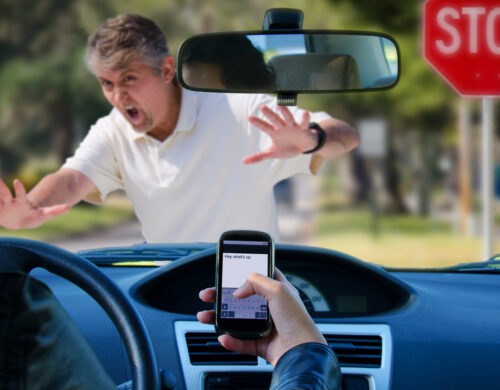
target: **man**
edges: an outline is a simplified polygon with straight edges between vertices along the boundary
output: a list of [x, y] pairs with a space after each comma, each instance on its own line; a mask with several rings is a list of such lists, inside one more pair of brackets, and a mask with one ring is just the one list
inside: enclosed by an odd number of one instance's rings
[[[14, 195], [0, 179], [0, 226], [10, 229], [32, 228], [62, 214], [82, 199], [100, 204], [110, 192], [120, 189], [125, 190], [142, 225], [142, 232], [147, 242], [170, 242], [215, 241], [224, 230], [241, 228], [267, 231], [277, 238], [277, 223], [272, 187], [279, 181], [298, 173], [309, 173], [315, 169], [311, 164], [318, 159], [334, 159], [356, 147], [359, 142], [357, 134], [349, 125], [324, 113], [311, 114], [296, 107], [289, 109], [277, 106], [274, 98], [263, 95], [198, 93], [181, 89], [176, 80], [174, 59], [169, 53], [164, 35], [154, 22], [138, 15], [121, 15], [105, 22], [88, 40], [86, 58], [88, 66], [100, 83], [104, 95], [113, 107], [111, 113], [97, 121], [72, 157], [57, 171], [43, 178], [28, 194], [20, 180], [14, 180]], [[327, 137], [320, 137], [322, 131], [309, 126], [311, 120], [318, 123]]]

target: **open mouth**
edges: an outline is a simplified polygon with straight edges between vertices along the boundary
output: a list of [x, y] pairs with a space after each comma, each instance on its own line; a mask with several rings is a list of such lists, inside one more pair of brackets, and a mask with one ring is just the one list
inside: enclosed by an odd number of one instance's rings
[[138, 109], [136, 108], [130, 108], [126, 109], [126, 111], [127, 114], [130, 119], [134, 120], [138, 119], [140, 114]]

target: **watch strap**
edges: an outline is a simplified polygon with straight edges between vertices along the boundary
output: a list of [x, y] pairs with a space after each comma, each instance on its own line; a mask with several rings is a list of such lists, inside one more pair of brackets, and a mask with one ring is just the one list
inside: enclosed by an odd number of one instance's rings
[[318, 137], [318, 141], [317, 145], [313, 148], [309, 150], [303, 152], [303, 154], [310, 154], [315, 152], [319, 150], [323, 147], [326, 142], [327, 138], [327, 134], [323, 128], [316, 123], [312, 121], [309, 125], [309, 129], [314, 129], [316, 132]]

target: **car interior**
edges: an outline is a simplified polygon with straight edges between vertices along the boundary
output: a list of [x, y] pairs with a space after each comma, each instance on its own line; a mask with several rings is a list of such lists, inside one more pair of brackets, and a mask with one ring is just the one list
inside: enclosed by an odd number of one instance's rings
[[[347, 89], [359, 88], [360, 83], [359, 78], [359, 72], [355, 61], [351, 56], [344, 55], [314, 54], [295, 54], [275, 56], [268, 61], [268, 65], [276, 76], [276, 85], [278, 89], [284, 89], [284, 85], [293, 90], [303, 90], [311, 87], [319, 90], [329, 86], [334, 86], [340, 90]], [[329, 79], [325, 80], [324, 75], [331, 75]], [[294, 76], [299, 74], [299, 78]]]
[[[298, 290], [309, 312], [339, 359], [344, 389], [436, 388], [436, 382], [443, 388], [491, 388], [498, 377], [494, 368], [498, 342], [493, 329], [500, 319], [500, 313], [492, 296], [500, 292], [496, 271], [483, 264], [432, 271], [398, 270], [385, 269], [333, 250], [293, 244], [276, 244], [276, 264]], [[135, 383], [156, 383], [142, 376], [154, 373], [156, 365], [164, 388], [187, 389], [256, 389], [268, 387], [272, 366], [260, 358], [228, 352], [219, 345], [214, 327], [197, 322], [196, 312], [209, 307], [196, 298], [201, 289], [215, 284], [215, 244], [168, 245], [138, 244], [134, 246], [83, 251], [74, 254], [45, 243], [3, 238], [0, 243], [4, 269], [7, 262], [6, 247], [18, 259], [26, 258], [27, 267], [35, 267], [30, 275], [48, 285], [89, 343], [117, 385], [134, 377]], [[125, 304], [125, 313], [115, 308], [116, 304]], [[141, 353], [149, 351], [144, 363]], [[85, 265], [79, 270], [80, 260]], [[143, 331], [146, 335], [135, 337]]]
[[[302, 244], [276, 243], [276, 265], [297, 289], [308, 311], [338, 358], [342, 374], [342, 388], [346, 390], [420, 389], [492, 389], [500, 387], [497, 364], [500, 348], [498, 333], [500, 321], [498, 259], [437, 269], [399, 269], [379, 266], [336, 250]], [[216, 243], [156, 244], [141, 243], [129, 246], [97, 248], [70, 252], [48, 243], [20, 238], [0, 237], [0, 274], [26, 273], [48, 286], [90, 346], [101, 364], [119, 389], [268, 389], [273, 367], [263, 359], [227, 351], [219, 344], [214, 326], [198, 323], [196, 312], [212, 308], [198, 299], [199, 290], [215, 285]], [[286, 28], [236, 33], [247, 36], [259, 35], [259, 47], [276, 77], [275, 84], [263, 86], [260, 92], [276, 94], [284, 104], [294, 104], [298, 93], [359, 92], [392, 88], [397, 84], [401, 69], [399, 50], [396, 41], [382, 33], [333, 31], [311, 32]], [[223, 39], [232, 33], [204, 34], [187, 39], [179, 49], [178, 64], [179, 81], [184, 88], [214, 92], [247, 92], [250, 86], [231, 87], [200, 78], [190, 79], [184, 59], [192, 43]], [[277, 34], [283, 37], [291, 34], [309, 44], [309, 51], [296, 53], [296, 46], [285, 39], [276, 39]], [[0, 370], [6, 370], [10, 357], [0, 353]], [[5, 342], [12, 329], [3, 325], [1, 339]], [[13, 293], [4, 282], [0, 292], [4, 297]], [[264, 46], [266, 36], [273, 45]], [[319, 41], [313, 46], [315, 35]]]

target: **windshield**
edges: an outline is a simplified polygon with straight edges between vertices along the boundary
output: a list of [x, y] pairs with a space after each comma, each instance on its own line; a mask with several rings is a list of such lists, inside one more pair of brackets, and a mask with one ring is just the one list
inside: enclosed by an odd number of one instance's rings
[[[268, 8], [289, 6], [302, 9], [305, 16], [303, 28], [378, 31], [395, 36], [401, 51], [401, 70], [393, 46], [381, 37], [372, 43], [384, 51], [389, 74], [401, 73], [395, 89], [385, 91], [299, 95], [297, 105], [309, 111], [327, 113], [352, 125], [360, 135], [360, 146], [339, 158], [322, 162], [316, 175], [296, 175], [274, 186], [280, 236], [278, 242], [318, 246], [343, 252], [367, 262], [398, 269], [439, 269], [465, 263], [484, 261], [500, 251], [500, 151], [498, 102], [492, 101], [493, 128], [491, 144], [494, 150], [492, 167], [482, 168], [482, 99], [460, 97], [423, 58], [420, 1], [394, 2], [394, 16], [388, 16], [368, 1], [277, 1], [256, 2], [215, 0], [207, 2], [144, 2], [134, 12], [153, 16], [165, 34], [174, 59], [181, 41], [197, 33], [259, 29], [264, 13]], [[19, 14], [13, 10], [4, 12], [0, 37], [0, 176], [13, 192], [13, 178], [21, 179], [28, 191], [46, 175], [57, 170], [74, 152], [97, 119], [110, 113], [110, 105], [103, 96], [103, 87], [86, 68], [82, 58], [87, 38], [106, 17], [128, 12], [126, 5], [116, 1], [101, 1], [83, 6], [73, 3], [60, 8], [57, 19], [41, 10]], [[81, 201], [63, 215], [33, 229], [12, 230], [0, 227], [0, 236], [18, 236], [48, 241], [74, 251], [108, 247], [126, 247], [145, 242], [141, 226], [126, 190], [112, 191], [102, 205]], [[124, 252], [124, 262], [148, 261], [148, 265], [159, 266], [205, 248], [203, 239], [193, 238], [194, 247], [163, 252], [164, 248], [156, 247]], [[483, 176], [491, 181], [491, 227], [484, 220]], [[267, 60], [278, 54], [271, 41], [256, 35], [249, 40], [262, 51]], [[299, 54], [307, 52], [308, 42], [291, 35], [288, 48]], [[124, 111], [134, 120], [139, 104], [131, 101], [124, 104]], [[207, 183], [196, 204], [203, 209], [205, 195], [218, 183]], [[190, 192], [179, 192], [174, 212], [182, 207]], [[95, 261], [106, 263], [106, 253], [84, 253]], [[214, 154], [229, 153], [220, 146], [225, 140], [211, 143]], [[492, 239], [492, 248], [484, 248], [488, 234]], [[490, 171], [481, 177], [484, 168]]]

